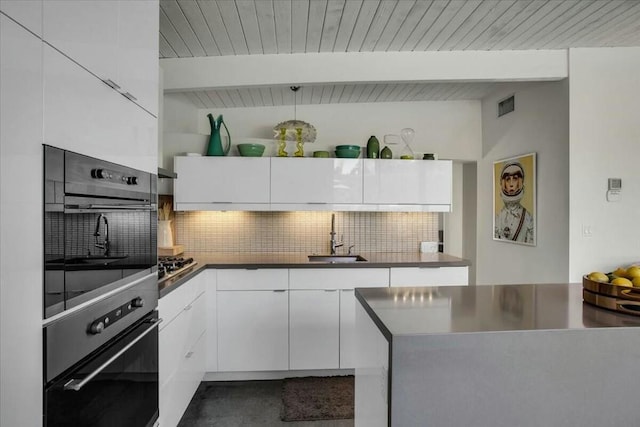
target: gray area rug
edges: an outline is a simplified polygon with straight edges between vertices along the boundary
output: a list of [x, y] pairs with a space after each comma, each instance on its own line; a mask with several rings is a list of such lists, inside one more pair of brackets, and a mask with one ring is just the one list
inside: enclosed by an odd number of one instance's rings
[[348, 376], [318, 377], [285, 378], [282, 387], [282, 397], [283, 407], [281, 413], [281, 420], [286, 421], [302, 421], [348, 419], [354, 419], [354, 375]]

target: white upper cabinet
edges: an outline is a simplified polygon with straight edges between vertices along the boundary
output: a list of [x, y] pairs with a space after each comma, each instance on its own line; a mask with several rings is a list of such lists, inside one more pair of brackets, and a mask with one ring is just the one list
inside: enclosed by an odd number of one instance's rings
[[44, 76], [44, 141], [48, 144], [151, 172], [157, 171], [157, 119], [100, 82], [76, 63], [44, 43], [43, 52]]
[[117, 66], [116, 61], [118, 45], [118, 2], [111, 0], [81, 1], [73, 0], [58, 0], [56, 1], [45, 1], [43, 5], [43, 39], [48, 43], [102, 79], [110, 79], [117, 82]]
[[174, 169], [178, 176], [174, 183], [175, 210], [245, 210], [298, 211], [302, 210], [381, 211], [450, 211], [452, 195], [452, 161], [426, 161], [363, 159], [288, 158], [222, 157], [201, 157], [179, 156], [174, 158]]
[[131, 100], [144, 108], [152, 114], [157, 115], [158, 99], [158, 2], [154, 0], [126, 1], [100, 0], [91, 1], [58, 0], [43, 2], [43, 40], [72, 59]]
[[[377, 210], [394, 210], [393, 205], [416, 205], [429, 206], [424, 209], [417, 208], [417, 210], [444, 211], [449, 211], [452, 198], [452, 161], [395, 160], [364, 159], [364, 203], [373, 205], [387, 205], [387, 209], [382, 206]], [[398, 206], [396, 210], [403, 210], [403, 206]]]
[[310, 204], [309, 209], [319, 210], [323, 208], [316, 204], [362, 204], [362, 161], [358, 159], [330, 159], [308, 158], [272, 158], [271, 185], [271, 203], [286, 204]]
[[159, 76], [159, 10], [157, 1], [142, 1], [120, 0], [118, 12], [118, 83], [126, 93], [134, 97], [133, 101], [140, 105], [154, 115], [158, 116]]
[[177, 210], [269, 210], [269, 175], [270, 165], [269, 158], [241, 157], [186, 157], [175, 157], [174, 169], [178, 176], [174, 181], [174, 202]]
[[42, 0], [32, 0], [28, 1], [22, 0], [0, 0], [0, 10], [8, 16], [41, 38], [42, 35]]

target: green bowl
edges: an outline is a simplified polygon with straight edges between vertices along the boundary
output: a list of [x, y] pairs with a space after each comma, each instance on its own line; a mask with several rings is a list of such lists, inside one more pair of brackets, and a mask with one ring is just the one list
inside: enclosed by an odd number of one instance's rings
[[327, 151], [314, 151], [313, 156], [313, 157], [318, 158], [328, 158], [330, 157], [330, 153]]
[[347, 149], [351, 150], [355, 150], [360, 151], [361, 147], [357, 145], [339, 145], [335, 147], [337, 151], [338, 150]]
[[260, 157], [264, 154], [265, 146], [261, 144], [254, 144], [245, 143], [236, 145], [241, 156], [250, 157]]
[[358, 148], [357, 150], [351, 149], [336, 149], [335, 152], [337, 158], [358, 158], [360, 155], [360, 149]]

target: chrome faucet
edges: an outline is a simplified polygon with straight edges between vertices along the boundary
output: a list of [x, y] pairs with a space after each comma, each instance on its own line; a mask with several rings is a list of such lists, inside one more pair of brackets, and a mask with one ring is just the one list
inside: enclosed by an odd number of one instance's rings
[[337, 242], [335, 238], [336, 234], [335, 229], [335, 215], [336, 214], [332, 213], [331, 220], [331, 229], [330, 236], [331, 234], [330, 246], [331, 244], [330, 252], [331, 256], [336, 254], [336, 248], [341, 247], [345, 244], [342, 242]]
[[[96, 226], [94, 234], [95, 238], [95, 247], [99, 248], [104, 250], [104, 255], [108, 257], [110, 249], [110, 244], [108, 236], [109, 230], [108, 222], [107, 218], [104, 214], [100, 214], [97, 219]], [[100, 231], [100, 223], [102, 218], [104, 220], [105, 228], [104, 239], [102, 243], [98, 242], [98, 237], [101, 236]]]

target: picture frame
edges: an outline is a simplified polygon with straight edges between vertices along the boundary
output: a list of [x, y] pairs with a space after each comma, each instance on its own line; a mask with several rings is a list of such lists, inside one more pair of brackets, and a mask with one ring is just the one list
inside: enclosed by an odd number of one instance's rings
[[494, 181], [493, 192], [493, 240], [530, 246], [536, 246], [537, 242], [536, 179], [536, 153], [530, 153], [493, 162], [493, 177]]

